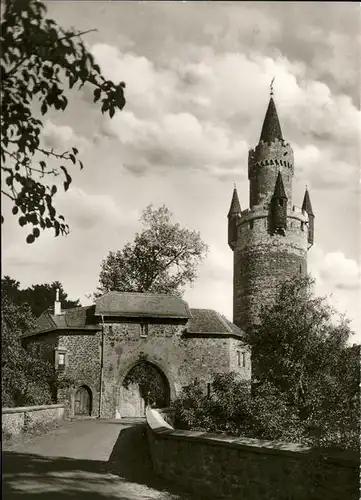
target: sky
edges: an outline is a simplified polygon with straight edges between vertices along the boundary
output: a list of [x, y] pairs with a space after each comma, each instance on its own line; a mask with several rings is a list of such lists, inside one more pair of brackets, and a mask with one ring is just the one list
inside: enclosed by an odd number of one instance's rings
[[45, 116], [42, 140], [46, 146], [62, 150], [76, 145], [85, 168], [71, 167], [72, 185], [67, 193], [60, 192], [55, 198], [56, 206], [70, 224], [70, 235], [56, 238], [49, 230], [31, 245], [25, 243], [27, 231], [17, 225], [17, 219], [8, 215], [7, 199], [3, 201], [5, 221], [2, 228], [2, 273], [18, 280], [22, 287], [59, 280], [72, 300], [79, 298], [83, 305], [90, 303], [88, 296], [96, 290], [101, 263], [108, 253], [122, 248], [141, 229], [139, 218], [144, 208], [152, 203], [156, 208], [164, 204], [173, 212], [173, 221], [199, 232], [209, 247], [208, 257], [200, 267], [198, 281], [183, 295], [191, 307], [212, 308], [232, 319], [232, 287], [233, 255], [227, 244], [227, 214], [235, 181], [242, 209], [248, 208], [248, 187], [247, 170], [248, 150], [257, 145], [269, 98], [269, 85], [274, 76], [274, 96], [285, 140], [294, 148], [295, 174], [293, 182], [293, 202], [300, 207], [307, 184], [315, 215], [315, 244], [308, 254], [308, 269], [316, 280], [316, 294], [330, 296], [330, 302], [351, 319], [355, 334], [350, 341], [361, 343], [360, 285], [360, 63], [361, 57], [360, 6], [350, 2], [162, 2], [69, 1], [47, 2], [48, 16], [65, 28], [73, 27], [79, 30], [97, 29], [82, 37], [107, 78], [126, 83], [126, 107], [111, 119], [101, 114], [98, 104], [92, 103], [92, 91], [89, 87], [68, 92], [69, 106], [65, 112], [51, 112]]

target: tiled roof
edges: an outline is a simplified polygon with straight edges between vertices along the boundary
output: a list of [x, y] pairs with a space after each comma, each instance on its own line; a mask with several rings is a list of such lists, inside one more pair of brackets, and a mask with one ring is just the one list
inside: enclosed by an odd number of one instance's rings
[[61, 315], [57, 315], [51, 314], [49, 310], [46, 311], [36, 320], [37, 328], [25, 336], [48, 332], [55, 330], [96, 329], [97, 321], [94, 316], [94, 312], [95, 306], [86, 306], [84, 307], [80, 307], [63, 310]]
[[49, 330], [57, 327], [53, 319], [53, 315], [50, 313], [51, 312], [47, 310], [43, 313], [42, 313], [40, 317], [36, 319], [37, 329], [38, 330]]
[[187, 319], [191, 316], [188, 304], [181, 298], [169, 295], [123, 292], [119, 292], [111, 291], [96, 300], [95, 315], [130, 317], [174, 318], [179, 319]]
[[243, 333], [241, 329], [221, 315], [221, 314], [214, 310], [208, 309], [195, 309], [191, 309], [192, 318], [187, 322], [186, 333], [191, 334], [225, 334], [243, 337]]
[[[219, 335], [243, 337], [243, 331], [216, 311], [209, 309], [189, 309], [188, 304], [180, 298], [163, 295], [138, 294], [110, 292], [113, 301], [109, 301], [109, 293], [101, 298], [108, 296], [108, 301], [101, 301], [100, 304], [108, 307], [100, 314], [99, 299], [95, 305], [64, 310], [61, 315], [52, 315], [49, 311], [45, 311], [37, 320], [37, 329], [25, 336], [29, 336], [59, 330], [97, 330], [100, 321], [99, 314], [121, 317], [141, 317], [179, 319], [187, 319], [185, 335]], [[110, 306], [119, 308], [114, 311], [109, 311]], [[127, 300], [121, 301], [125, 294]], [[163, 310], [159, 308], [163, 305]]]
[[269, 103], [267, 111], [265, 117], [260, 138], [260, 141], [269, 142], [274, 142], [275, 139], [283, 140], [282, 132], [275, 104], [273, 99], [271, 96]]

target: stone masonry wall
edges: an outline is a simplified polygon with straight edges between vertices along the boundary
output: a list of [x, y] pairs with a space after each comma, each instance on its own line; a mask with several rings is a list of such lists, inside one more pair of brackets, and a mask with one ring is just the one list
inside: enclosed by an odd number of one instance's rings
[[42, 344], [56, 364], [54, 350], [65, 353], [66, 359], [65, 377], [75, 380], [75, 386], [58, 390], [58, 402], [65, 405], [66, 416], [73, 417], [76, 391], [81, 386], [85, 385], [90, 389], [92, 396], [92, 416], [100, 416], [106, 418], [116, 418], [128, 416], [143, 416], [145, 407], [136, 385], [131, 385], [127, 390], [123, 385], [124, 378], [135, 365], [143, 358], [157, 368], [166, 379], [165, 385], [169, 394], [169, 403], [177, 396], [183, 386], [187, 385], [197, 378], [203, 381], [205, 390], [215, 372], [237, 371], [244, 378], [250, 378], [250, 360], [248, 354], [246, 367], [238, 366], [237, 353], [239, 341], [221, 336], [191, 336], [183, 335], [185, 325], [176, 321], [172, 323], [148, 323], [148, 335], [142, 338], [140, 322], [123, 322], [106, 322], [104, 326], [104, 362], [102, 380], [101, 402], [100, 397], [101, 345], [102, 340], [101, 325], [98, 332], [71, 331], [59, 334], [49, 334], [33, 338], [34, 342]]
[[[102, 403], [102, 416], [112, 418], [122, 416], [122, 403], [126, 401], [127, 412], [129, 412], [131, 397], [123, 388], [123, 380], [132, 367], [139, 361], [141, 356], [160, 370], [165, 376], [169, 384], [170, 400], [174, 399], [184, 385], [190, 384], [196, 377], [204, 380], [205, 384], [211, 382], [212, 372], [230, 372], [230, 339], [222, 337], [208, 338], [183, 337], [184, 324], [173, 324], [149, 323], [147, 338], [141, 338], [139, 322], [129, 323], [110, 323], [105, 325], [103, 390]], [[142, 411], [142, 405], [134, 395], [135, 412]], [[135, 391], [132, 386], [129, 391]]]
[[[244, 380], [251, 380], [251, 353], [250, 348], [241, 341], [234, 338], [229, 339], [230, 343], [230, 371], [235, 372]], [[245, 355], [245, 366], [242, 366], [243, 358], [242, 353], [246, 354]], [[239, 359], [237, 352], [241, 353]], [[238, 364], [240, 360], [240, 365]]]
[[5, 438], [15, 437], [23, 433], [30, 431], [34, 428], [50, 426], [64, 418], [64, 405], [57, 404], [55, 405], [34, 406], [28, 407], [4, 408], [2, 410], [2, 433]]
[[74, 400], [76, 391], [80, 386], [85, 385], [91, 390], [92, 396], [92, 416], [98, 416], [99, 406], [100, 363], [101, 343], [101, 331], [96, 332], [90, 332], [86, 334], [83, 332], [76, 332], [59, 335], [58, 349], [66, 353], [66, 367], [65, 376], [75, 379], [77, 385], [69, 389], [64, 389], [58, 392], [58, 401], [65, 403], [66, 413], [69, 417], [74, 415]]
[[357, 500], [359, 496], [359, 466], [357, 453], [340, 453], [336, 456], [291, 443], [270, 442], [247, 438], [240, 438], [203, 433], [192, 431], [175, 430], [165, 422], [157, 411], [148, 409], [147, 414], [148, 434], [150, 449], [154, 472], [163, 478], [171, 481], [191, 491], [195, 496], [205, 494], [212, 498], [232, 500], [254, 499], [261, 500]]
[[[104, 365], [102, 407], [102, 416], [112, 418], [122, 416], [123, 381], [128, 372], [137, 364], [142, 357], [155, 366], [165, 375], [169, 383], [170, 394], [173, 398], [179, 385], [178, 376], [179, 361], [182, 354], [179, 348], [181, 332], [184, 327], [178, 324], [149, 324], [147, 337], [141, 338], [140, 322], [129, 322], [127, 323], [109, 323], [105, 324], [104, 347]], [[134, 412], [138, 412], [139, 401], [135, 398], [134, 403], [137, 407]], [[129, 412], [130, 400], [125, 396], [127, 400], [127, 411]]]
[[277, 285], [284, 280], [307, 272], [307, 228], [302, 216], [295, 213], [287, 219], [288, 227], [285, 236], [268, 234], [266, 217], [255, 219], [251, 228], [240, 221], [238, 239], [234, 251], [234, 290], [233, 295], [234, 323], [246, 330], [257, 321], [261, 306], [273, 300]]

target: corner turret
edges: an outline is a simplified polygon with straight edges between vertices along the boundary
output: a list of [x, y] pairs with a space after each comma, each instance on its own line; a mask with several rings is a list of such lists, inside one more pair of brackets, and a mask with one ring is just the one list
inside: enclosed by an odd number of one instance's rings
[[230, 208], [227, 216], [228, 220], [228, 243], [231, 249], [233, 249], [235, 245], [237, 238], [237, 219], [241, 213], [241, 208], [237, 191], [236, 186], [234, 186], [234, 189], [231, 202]]
[[313, 212], [309, 194], [307, 187], [306, 188], [306, 189], [302, 205], [302, 211], [307, 213], [309, 221], [308, 224], [308, 237], [309, 249], [314, 243], [314, 221], [315, 217]]
[[285, 192], [282, 176], [281, 172], [278, 172], [277, 178], [273, 195], [271, 201], [271, 232], [280, 234], [285, 235], [285, 231], [287, 227], [287, 196]]

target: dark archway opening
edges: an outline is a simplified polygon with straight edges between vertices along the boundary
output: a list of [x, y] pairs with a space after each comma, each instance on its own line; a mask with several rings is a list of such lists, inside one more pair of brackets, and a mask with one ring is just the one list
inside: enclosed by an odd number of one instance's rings
[[81, 385], [77, 390], [75, 395], [74, 406], [74, 414], [77, 416], [91, 416], [92, 410], [92, 393], [89, 387], [85, 385]]
[[126, 402], [128, 410], [134, 405], [134, 416], [137, 416], [139, 403], [136, 401], [138, 396], [142, 401], [140, 413], [144, 414], [146, 406], [161, 408], [169, 406], [170, 402], [170, 387], [166, 376], [157, 366], [145, 360], [141, 360], [130, 369], [123, 381], [123, 389], [124, 403]]

